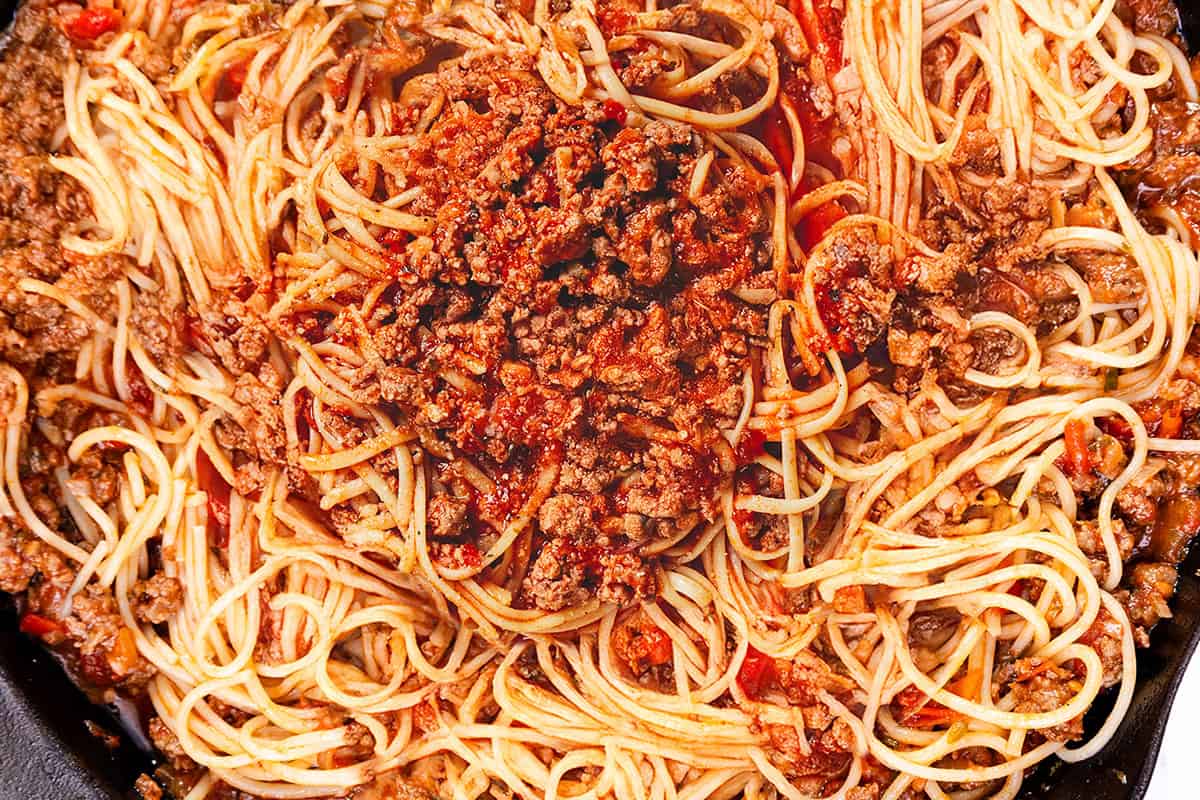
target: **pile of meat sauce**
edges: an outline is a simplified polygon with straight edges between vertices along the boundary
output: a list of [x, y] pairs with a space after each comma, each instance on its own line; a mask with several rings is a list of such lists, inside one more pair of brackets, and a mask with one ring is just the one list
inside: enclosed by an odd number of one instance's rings
[[[446, 103], [429, 128], [389, 159], [389, 168], [366, 175], [347, 164], [346, 177], [382, 196], [418, 186], [421, 194], [406, 210], [432, 218], [433, 232], [425, 238], [385, 231], [391, 275], [382, 300], [356, 330], [345, 312], [332, 319], [314, 319], [304, 311], [285, 321], [302, 335], [350, 337], [380, 358], [355, 376], [356, 400], [398, 409], [417, 428], [433, 471], [426, 526], [435, 558], [450, 567], [473, 566], [530, 496], [538, 476], [552, 476], [552, 485], [521, 548], [518, 606], [557, 611], [590, 598], [622, 602], [656, 595], [655, 568], [640, 555], [645, 544], [680, 537], [719, 516], [718, 490], [730, 482], [738, 455], [719, 431], [732, 427], [743, 406], [743, 377], [765, 342], [766, 316], [774, 280], [763, 178], [721, 158], [696, 198], [687, 194], [698, 159], [711, 149], [691, 127], [657, 120], [631, 126], [627, 110], [614, 102], [568, 105], [553, 95], [527, 59], [467, 56], [408, 88], [413, 103], [397, 130], [406, 134], [433, 97]], [[347, 292], [338, 302], [358, 306], [360, 296]], [[753, 289], [756, 305], [738, 298]]]

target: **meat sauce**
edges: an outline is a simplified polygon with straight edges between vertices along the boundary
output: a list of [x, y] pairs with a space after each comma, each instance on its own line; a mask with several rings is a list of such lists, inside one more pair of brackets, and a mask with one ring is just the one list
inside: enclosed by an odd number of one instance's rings
[[[687, 128], [657, 121], [626, 128], [627, 109], [613, 101], [574, 107], [562, 105], [521, 65], [489, 58], [454, 66], [439, 78], [453, 103], [403, 156], [410, 181], [425, 191], [412, 210], [434, 217], [445, 235], [432, 259], [405, 236], [384, 236], [396, 286], [385, 290], [375, 343], [386, 365], [380, 383], [383, 402], [394, 404], [441, 445], [432, 448], [440, 462], [466, 455], [496, 487], [484, 493], [451, 469], [440, 470], [433, 494], [444, 497], [447, 526], [430, 535], [450, 547], [473, 541], [481, 551], [529, 499], [538, 475], [558, 474], [547, 501], [564, 511], [540, 518], [529, 553], [566, 553], [574, 578], [539, 567], [539, 586], [555, 582], [548, 605], [581, 595], [561, 582], [570, 579], [597, 590], [620, 574], [647, 585], [637, 554], [643, 541], [716, 518], [718, 488], [730, 478], [730, 465], [710, 452], [741, 409], [740, 387], [751, 340], [764, 330], [764, 312], [737, 299], [729, 290], [760, 276], [769, 282], [768, 224], [756, 183], [742, 169], [723, 165], [710, 202], [693, 205], [685, 200], [692, 165], [706, 147]], [[604, 3], [600, 23], [611, 28], [630, 24], [637, 5]], [[332, 335], [330, 326], [298, 319], [290, 324], [313, 342]], [[589, 507], [593, 497], [612, 498], [602, 509]], [[523, 108], [519, 117], [495, 109]]]

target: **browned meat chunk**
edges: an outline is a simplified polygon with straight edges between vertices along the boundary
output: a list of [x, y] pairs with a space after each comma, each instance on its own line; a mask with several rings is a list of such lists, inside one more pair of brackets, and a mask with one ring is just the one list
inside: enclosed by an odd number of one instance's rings
[[177, 579], [158, 572], [148, 579], [135, 582], [132, 591], [135, 614], [141, 621], [156, 624], [163, 623], [176, 613], [182, 602], [182, 587]]

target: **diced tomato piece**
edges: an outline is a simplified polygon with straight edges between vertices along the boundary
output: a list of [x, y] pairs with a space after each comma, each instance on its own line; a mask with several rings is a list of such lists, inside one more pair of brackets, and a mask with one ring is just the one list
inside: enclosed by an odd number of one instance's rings
[[1064, 436], [1066, 463], [1067, 468], [1074, 476], [1083, 476], [1090, 472], [1091, 466], [1085, 427], [1081, 420], [1071, 420], [1065, 425]]
[[107, 7], [94, 7], [84, 9], [69, 19], [65, 24], [66, 33], [70, 38], [79, 42], [91, 42], [105, 34], [119, 28], [121, 21], [121, 13], [115, 9]]
[[472, 568], [476, 568], [482, 565], [482, 554], [473, 542], [465, 542], [460, 547], [460, 554], [464, 564], [468, 567]]
[[748, 698], [755, 699], [770, 686], [777, 676], [777, 670], [774, 659], [750, 646], [736, 677], [736, 682]]
[[42, 637], [52, 633], [65, 631], [62, 624], [49, 618], [33, 613], [27, 613], [21, 616], [18, 627], [21, 632], [31, 635]]
[[604, 101], [603, 106], [603, 111], [606, 118], [615, 121], [619, 124], [624, 125], [627, 119], [628, 109], [621, 103], [610, 98]]
[[1097, 420], [1097, 426], [1106, 433], [1127, 444], [1133, 441], [1133, 432], [1131, 427], [1127, 421], [1123, 418], [1118, 416], [1108, 416]]
[[1182, 431], [1183, 419], [1182, 403], [1178, 400], [1167, 403], [1163, 411], [1157, 434], [1160, 438], [1177, 438]]

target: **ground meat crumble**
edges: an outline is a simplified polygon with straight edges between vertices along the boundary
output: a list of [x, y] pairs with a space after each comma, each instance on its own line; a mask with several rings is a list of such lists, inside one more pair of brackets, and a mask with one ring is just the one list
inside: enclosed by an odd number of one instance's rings
[[[686, 126], [657, 121], [626, 127], [600, 102], [569, 106], [556, 98], [521, 59], [480, 56], [445, 66], [428, 82], [428, 96], [443, 96], [447, 105], [428, 130], [397, 155], [398, 173], [350, 177], [387, 193], [418, 187], [421, 193], [408, 210], [434, 220], [430, 237], [390, 237], [393, 281], [364, 327], [381, 362], [360, 376], [363, 398], [397, 408], [421, 430], [436, 469], [426, 529], [444, 563], [467, 564], [499, 534], [530, 495], [538, 475], [556, 475], [538, 514], [529, 571], [516, 602], [552, 611], [592, 598], [626, 601], [655, 594], [654, 568], [638, 554], [644, 542], [685, 534], [718, 514], [717, 490], [731, 478], [732, 454], [719, 430], [730, 427], [741, 407], [741, 382], [752, 350], [764, 341], [766, 306], [748, 304], [733, 295], [738, 288], [771, 286], [768, 220], [757, 179], [738, 166], [725, 167], [694, 202], [685, 191], [706, 145]], [[451, 459], [470, 458], [495, 485], [484, 492]], [[345, 330], [338, 318], [306, 331], [310, 340]], [[298, 328], [310, 323], [300, 315], [285, 322]]]

